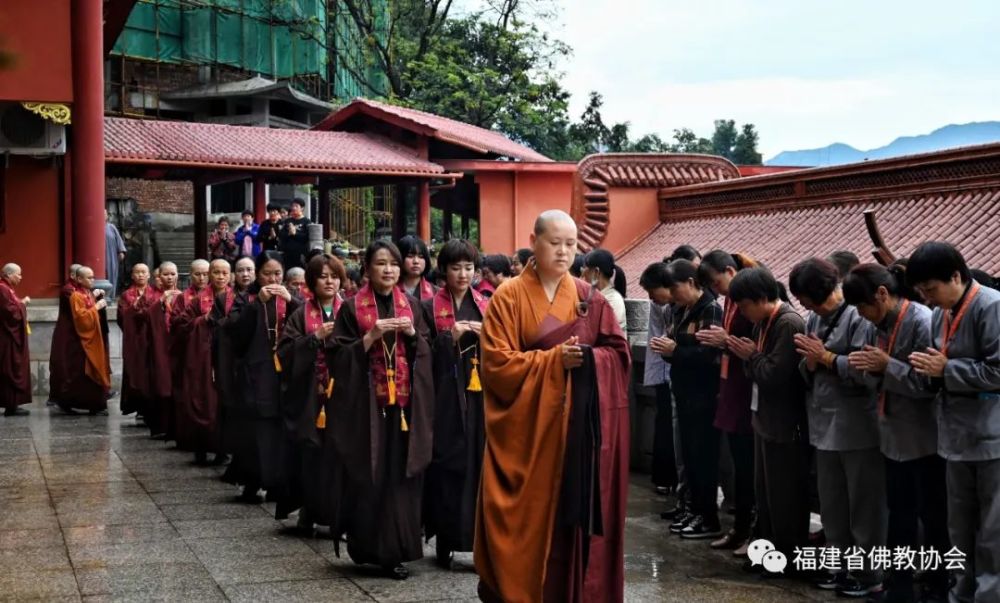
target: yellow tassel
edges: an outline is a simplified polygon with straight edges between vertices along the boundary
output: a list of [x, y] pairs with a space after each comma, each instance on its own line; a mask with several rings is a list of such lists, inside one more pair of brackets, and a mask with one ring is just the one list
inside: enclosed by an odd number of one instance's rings
[[275, 352], [273, 356], [275, 372], [279, 373], [283, 372], [282, 371], [282, 366], [278, 356], [276, 352]]
[[401, 408], [401, 431], [405, 432], [409, 432], [409, 427], [405, 416], [405, 412]]
[[331, 377], [328, 382], [325, 393], [328, 399], [332, 397], [332, 394], [334, 386], [334, 379]]
[[316, 420], [316, 427], [319, 429], [325, 429], [326, 425], [326, 418], [325, 407], [321, 406], [319, 414]]
[[476, 392], [481, 392], [482, 388], [479, 373], [477, 367], [478, 363], [478, 359], [474, 357], [471, 361], [472, 367], [470, 373], [469, 381], [467, 391]]
[[32, 332], [30, 324], [26, 322], [25, 326], [26, 328], [26, 333], [27, 335], [31, 335]]
[[396, 385], [394, 379], [394, 375], [395, 371], [392, 369], [388, 369], [387, 372], [388, 400], [388, 405], [392, 406], [396, 404]]

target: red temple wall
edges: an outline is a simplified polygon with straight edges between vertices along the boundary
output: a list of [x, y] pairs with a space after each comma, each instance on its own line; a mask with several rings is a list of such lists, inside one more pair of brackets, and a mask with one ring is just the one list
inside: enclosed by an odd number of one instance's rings
[[71, 2], [67, 0], [1, 0], [0, 5], [0, 49], [12, 55], [14, 60], [12, 68], [0, 71], [0, 100], [55, 102], [71, 102], [73, 98], [72, 88], [73, 74], [71, 56]]
[[18, 290], [18, 294], [39, 298], [46, 297], [57, 297], [62, 278], [63, 229], [61, 224], [60, 193], [62, 172], [51, 159], [35, 159], [24, 157], [12, 156], [6, 172], [4, 200], [2, 209], [5, 213], [5, 228], [0, 234], [0, 265], [11, 262], [21, 265], [24, 279]]

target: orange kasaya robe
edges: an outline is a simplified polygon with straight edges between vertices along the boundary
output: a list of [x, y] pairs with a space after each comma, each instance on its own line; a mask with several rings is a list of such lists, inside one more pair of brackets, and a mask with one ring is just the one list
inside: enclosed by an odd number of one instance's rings
[[86, 376], [105, 390], [110, 389], [110, 372], [101, 325], [100, 316], [93, 299], [86, 291], [80, 290], [71, 295], [70, 300], [71, 310], [75, 329], [86, 357], [84, 371]]
[[[481, 580], [478, 594], [483, 600], [510, 603], [553, 601], [622, 601], [624, 585], [623, 533], [628, 471], [629, 432], [627, 387], [630, 361], [628, 344], [604, 297], [568, 275], [564, 277], [550, 303], [533, 267], [527, 267], [520, 277], [504, 283], [493, 296], [483, 324], [481, 341], [486, 430], [486, 443], [476, 518], [475, 565]], [[577, 443], [578, 428], [571, 429], [570, 416], [578, 420], [571, 403], [582, 397], [583, 388], [569, 385], [586, 382], [600, 414], [597, 427], [597, 449], [589, 451], [590, 475], [581, 480], [592, 487], [574, 490], [582, 496], [560, 497], [573, 489], [569, 484], [581, 476], [575, 467], [564, 475], [565, 457], [572, 448], [574, 460], [583, 458]], [[573, 334], [592, 349], [586, 381], [577, 381], [585, 373], [564, 370], [560, 345]], [[597, 527], [588, 534], [578, 525], [568, 525], [565, 516], [571, 508], [586, 518], [589, 513]]]

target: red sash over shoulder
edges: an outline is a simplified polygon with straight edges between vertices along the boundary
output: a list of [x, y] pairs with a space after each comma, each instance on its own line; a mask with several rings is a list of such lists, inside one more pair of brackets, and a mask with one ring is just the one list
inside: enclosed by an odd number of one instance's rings
[[[379, 344], [371, 347], [369, 351], [369, 363], [375, 390], [375, 397], [381, 407], [391, 405], [388, 383], [388, 370], [383, 346]], [[394, 364], [395, 403], [404, 408], [408, 406], [410, 391], [410, 373], [404, 345], [395, 345]], [[379, 318], [375, 295], [369, 284], [358, 292], [356, 299], [356, 310], [359, 329], [364, 335], [372, 329]], [[404, 292], [398, 286], [391, 289], [393, 300], [393, 318], [414, 318], [412, 308]], [[397, 333], [397, 343], [401, 339]]]
[[[329, 398], [332, 391], [332, 386], [329, 369], [326, 363], [326, 351], [322, 347], [317, 351], [315, 369], [318, 392], [323, 396]], [[323, 310], [318, 301], [313, 296], [307, 304], [305, 312], [305, 327], [307, 335], [312, 335], [321, 327], [324, 321]], [[335, 318], [339, 312], [342, 302], [338, 296], [334, 296], [331, 319]]]
[[[438, 332], [442, 332], [451, 329], [455, 323], [455, 315], [454, 302], [448, 288], [444, 287], [435, 294], [433, 301], [433, 307], [435, 327]], [[475, 303], [479, 310], [481, 317], [485, 316], [487, 306], [489, 300], [476, 290], [470, 288], [469, 290]]]

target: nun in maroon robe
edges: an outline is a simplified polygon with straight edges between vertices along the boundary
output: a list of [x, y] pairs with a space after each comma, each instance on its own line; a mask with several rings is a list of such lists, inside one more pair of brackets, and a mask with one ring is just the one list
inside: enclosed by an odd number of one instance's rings
[[63, 288], [60, 304], [60, 311], [54, 331], [50, 356], [50, 396], [63, 411], [72, 414], [78, 409], [95, 414], [106, 411], [111, 376], [104, 336], [104, 328], [106, 324], [106, 303], [103, 299], [97, 300], [92, 292], [94, 280], [93, 271], [85, 266], [78, 270], [77, 282]]
[[156, 363], [151, 310], [159, 305], [161, 293], [148, 284], [150, 270], [143, 264], [136, 264], [132, 271], [133, 284], [119, 297], [117, 320], [122, 334], [122, 367], [121, 412], [125, 415], [135, 413], [144, 417], [155, 433], [160, 433], [155, 427], [158, 417], [154, 416], [154, 374], [156, 370]]
[[20, 267], [15, 274], [0, 276], [0, 403], [8, 416], [18, 413], [22, 414], [28, 411], [17, 411], [18, 406], [31, 404], [31, 382], [29, 356], [27, 311], [24, 303], [16, 296], [13, 287], [20, 282]]
[[432, 454], [433, 420], [433, 388], [427, 328], [417, 301], [397, 287], [402, 259], [398, 249], [388, 241], [376, 241], [366, 249], [365, 266], [370, 282], [341, 307], [328, 348], [327, 366], [333, 367], [334, 386], [333, 397], [326, 407], [328, 439], [344, 463], [348, 481], [344, 514], [349, 555], [355, 563], [379, 565], [388, 576], [402, 580], [410, 575], [403, 563], [422, 558], [421, 515], [423, 476]]
[[179, 448], [195, 452], [197, 462], [205, 464], [209, 452], [215, 453], [215, 462], [222, 462], [224, 458], [218, 426], [218, 399], [212, 367], [212, 343], [215, 324], [209, 316], [217, 295], [233, 296], [229, 284], [229, 263], [224, 260], [213, 260], [210, 269], [211, 286], [203, 288], [185, 308], [176, 325], [177, 330], [185, 338], [184, 361], [180, 394], [177, 400], [177, 442]]
[[443, 567], [450, 568], [453, 551], [472, 552], [477, 497], [485, 440], [482, 390], [479, 373], [479, 331], [489, 300], [470, 286], [481, 259], [478, 252], [467, 240], [451, 239], [438, 253], [438, 269], [448, 283], [430, 299], [421, 303], [430, 330], [435, 392], [433, 459], [427, 471], [424, 492], [424, 535], [426, 539], [435, 538], [437, 562]]

